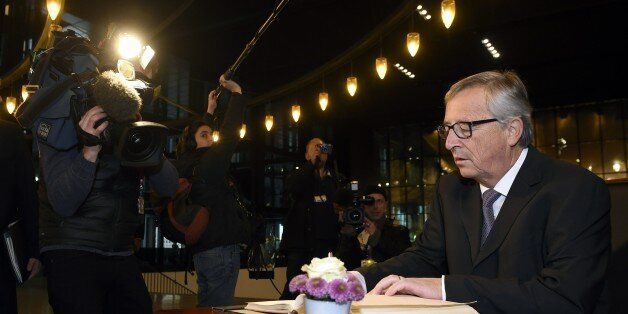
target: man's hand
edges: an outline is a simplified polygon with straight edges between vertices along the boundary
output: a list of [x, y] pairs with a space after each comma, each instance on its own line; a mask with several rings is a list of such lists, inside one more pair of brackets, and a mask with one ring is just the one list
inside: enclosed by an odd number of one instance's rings
[[214, 112], [217, 106], [217, 98], [218, 96], [215, 90], [212, 90], [208, 95], [208, 99], [207, 112], [208, 114], [213, 115]]
[[41, 263], [38, 259], [32, 258], [30, 258], [27, 264], [27, 271], [31, 272], [28, 279], [30, 279], [37, 275], [39, 272], [41, 268]]
[[406, 278], [396, 275], [391, 275], [381, 280], [369, 294], [380, 295], [386, 295], [388, 296], [400, 294], [407, 295], [413, 295], [424, 298], [442, 300], [442, 295], [441, 278]]
[[363, 227], [366, 232], [370, 235], [372, 235], [376, 233], [377, 232], [377, 228], [376, 224], [372, 222], [372, 221], [365, 217], [364, 220]]
[[[84, 131], [94, 136], [99, 137], [108, 125], [108, 121], [106, 121], [101, 124], [96, 128], [94, 128], [94, 124], [102, 119], [108, 116], [100, 106], [95, 106], [86, 112], [83, 116], [79, 122], [79, 127]], [[101, 144], [94, 146], [83, 146], [83, 155], [85, 159], [91, 162], [95, 163], [97, 159], [99, 153], [102, 148]]]
[[220, 78], [219, 81], [221, 86], [226, 89], [234, 93], [242, 94], [242, 90], [240, 86], [235, 82], [231, 80], [226, 80], [223, 74]]

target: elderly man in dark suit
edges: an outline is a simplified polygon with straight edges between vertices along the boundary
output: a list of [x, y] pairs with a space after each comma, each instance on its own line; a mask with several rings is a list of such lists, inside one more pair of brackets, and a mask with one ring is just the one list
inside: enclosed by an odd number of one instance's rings
[[[37, 222], [38, 216], [38, 207], [33, 168], [28, 147], [23, 138], [20, 128], [14, 123], [0, 120], [0, 233], [11, 223], [17, 219], [21, 219], [26, 245], [26, 252], [29, 257], [27, 268], [30, 272], [29, 279], [38, 273], [41, 264], [38, 259], [39, 254]], [[3, 247], [0, 244], [0, 313], [5, 314], [17, 313], [16, 294], [16, 282]]]
[[610, 250], [609, 192], [603, 181], [593, 174], [579, 167], [547, 157], [529, 145], [532, 139], [531, 110], [524, 84], [515, 73], [490, 71], [473, 75], [454, 84], [445, 96], [446, 109], [444, 123], [439, 128], [439, 134], [452, 154], [459, 171], [442, 177], [437, 184], [433, 209], [422, 235], [414, 247], [393, 258], [369, 268], [357, 269], [372, 294], [409, 294], [427, 298], [463, 302], [478, 301], [472, 306], [482, 313], [549, 313], [604, 312], [608, 306], [605, 279]]

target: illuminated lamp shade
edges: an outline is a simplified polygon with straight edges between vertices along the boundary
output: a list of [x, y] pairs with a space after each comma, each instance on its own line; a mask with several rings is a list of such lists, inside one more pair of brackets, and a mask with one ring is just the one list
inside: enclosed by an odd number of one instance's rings
[[268, 132], [269, 131], [273, 128], [274, 119], [272, 115], [266, 115], [265, 120], [265, 126]]
[[117, 69], [119, 74], [127, 80], [131, 81], [135, 79], [135, 70], [133, 64], [127, 60], [119, 59], [117, 62]]
[[357, 78], [357, 77], [352, 76], [347, 78], [347, 90], [349, 94], [349, 95], [353, 97], [356, 93], [358, 85]]
[[621, 170], [621, 166], [620, 162], [616, 161], [615, 161], [612, 166], [613, 170], [616, 172], [620, 172]]
[[131, 59], [139, 56], [142, 49], [142, 45], [139, 39], [132, 35], [126, 34], [122, 34], [118, 40], [118, 52], [122, 58], [127, 59]]
[[322, 93], [319, 93], [319, 99], [318, 97], [320, 107], [322, 111], [325, 111], [329, 103], [329, 97], [328, 93], [324, 92], [320, 92]]
[[441, 14], [443, 22], [446, 28], [449, 29], [451, 26], [455, 17], [456, 10], [455, 7], [455, 1], [453, 0], [443, 0], [441, 3]]
[[220, 134], [218, 130], [212, 132], [212, 139], [214, 143], [218, 142], [220, 138]]
[[291, 114], [292, 112], [292, 117], [295, 122], [298, 122], [301, 114], [300, 106], [298, 105], [293, 105], [292, 107]]
[[14, 97], [10, 96], [6, 98], [6, 108], [9, 114], [13, 114], [17, 106], [17, 99]]
[[381, 58], [377, 58], [375, 62], [376, 68], [377, 73], [380, 78], [380, 79], [384, 79], [387, 71], [387, 59], [384, 57], [379, 57]]
[[153, 50], [151, 46], [147, 45], [144, 49], [140, 58], [140, 66], [144, 69], [146, 69], [148, 65], [154, 57], [155, 53], [154, 48]]
[[24, 101], [28, 98], [29, 94], [28, 90], [27, 85], [23, 85], [21, 91], [22, 100]]
[[242, 124], [242, 125], [239, 131], [239, 135], [242, 140], [245, 137], [246, 133], [246, 124]]
[[409, 54], [410, 52], [411, 57], [414, 57], [417, 53], [419, 49], [420, 45], [420, 37], [419, 33], [415, 32], [412, 32], [407, 34], [407, 47]]
[[52, 21], [55, 21], [58, 16], [59, 13], [61, 8], [61, 5], [59, 0], [47, 0], [47, 7], [48, 13]]

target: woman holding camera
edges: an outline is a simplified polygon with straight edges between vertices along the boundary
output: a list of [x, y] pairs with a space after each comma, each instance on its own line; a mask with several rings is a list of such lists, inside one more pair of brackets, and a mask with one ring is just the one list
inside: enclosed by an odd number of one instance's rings
[[187, 179], [192, 185], [190, 199], [192, 203], [204, 206], [209, 212], [209, 223], [197, 243], [192, 247], [194, 264], [198, 278], [198, 306], [203, 307], [232, 305], [240, 264], [240, 250], [238, 243], [243, 242], [242, 235], [246, 233], [242, 230], [246, 228], [234, 194], [228, 184], [227, 177], [231, 159], [238, 142], [238, 129], [241, 124], [246, 101], [238, 84], [221, 76], [220, 81], [221, 87], [232, 94], [220, 130], [221, 142], [213, 143], [212, 132], [215, 128], [215, 119], [213, 115], [217, 105], [217, 94], [214, 90], [209, 94], [207, 112], [201, 121], [196, 121], [185, 128], [177, 147], [177, 167], [181, 178]]

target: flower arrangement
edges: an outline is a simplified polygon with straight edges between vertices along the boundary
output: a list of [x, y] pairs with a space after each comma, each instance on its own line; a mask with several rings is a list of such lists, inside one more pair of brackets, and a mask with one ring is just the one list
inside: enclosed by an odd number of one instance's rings
[[294, 277], [289, 284], [289, 290], [294, 293], [305, 293], [308, 299], [323, 301], [332, 301], [338, 303], [345, 303], [353, 301], [358, 301], [364, 298], [365, 292], [359, 280], [353, 274], [348, 274], [343, 262], [332, 256], [321, 259], [315, 257], [310, 264], [302, 266], [302, 270], [307, 273]]

